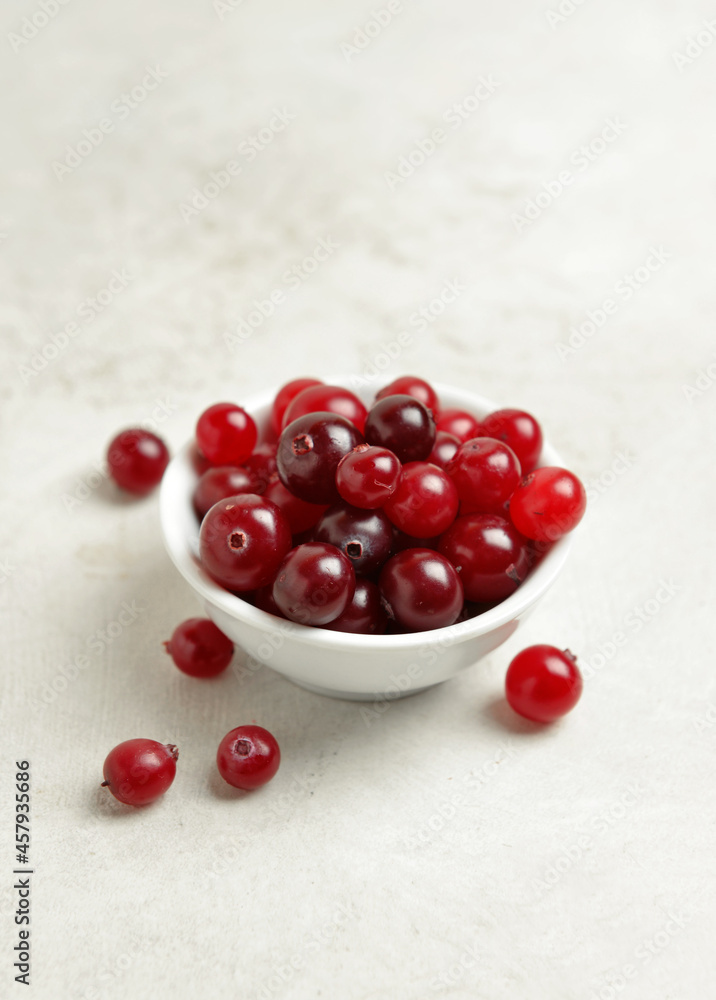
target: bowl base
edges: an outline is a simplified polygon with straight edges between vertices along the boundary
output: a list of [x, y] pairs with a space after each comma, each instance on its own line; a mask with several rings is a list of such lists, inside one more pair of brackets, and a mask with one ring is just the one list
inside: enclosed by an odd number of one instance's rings
[[310, 684], [284, 675], [291, 683], [315, 694], [327, 697], [352, 701], [377, 702], [391, 702], [424, 692], [436, 685], [430, 685], [416, 689], [412, 689], [389, 695], [379, 693], [353, 692], [339, 691]]

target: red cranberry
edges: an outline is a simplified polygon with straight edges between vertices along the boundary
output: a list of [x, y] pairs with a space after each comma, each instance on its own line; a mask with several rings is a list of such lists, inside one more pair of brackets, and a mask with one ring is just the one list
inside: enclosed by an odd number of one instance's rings
[[527, 541], [521, 537], [508, 520], [497, 515], [474, 514], [458, 518], [441, 538], [439, 550], [455, 567], [462, 582], [466, 599], [473, 602], [485, 603], [502, 600], [514, 592], [527, 575], [530, 565]]
[[264, 494], [269, 499], [276, 503], [285, 515], [288, 521], [293, 535], [301, 534], [314, 526], [328, 508], [328, 504], [317, 504], [309, 503], [299, 498], [288, 490], [276, 475], [269, 484]]
[[336, 470], [336, 485], [341, 498], [356, 507], [371, 509], [382, 507], [395, 491], [400, 477], [401, 463], [395, 455], [387, 449], [361, 444], [341, 460]]
[[306, 625], [325, 625], [343, 614], [352, 599], [355, 587], [355, 574], [350, 560], [333, 545], [320, 542], [310, 542], [298, 546], [290, 551], [279, 566], [273, 586], [273, 597], [278, 607], [289, 620]]
[[200, 478], [195, 488], [193, 496], [193, 506], [198, 517], [201, 521], [209, 509], [216, 503], [223, 499], [243, 493], [258, 493], [256, 478], [243, 467], [235, 466], [214, 466], [207, 469]]
[[363, 578], [357, 579], [353, 598], [343, 614], [323, 627], [325, 629], [347, 633], [378, 635], [385, 633], [388, 619], [386, 612], [383, 606], [378, 586], [370, 581]]
[[178, 751], [175, 745], [165, 745], [149, 739], [130, 739], [114, 747], [105, 760], [103, 770], [104, 781], [102, 782], [119, 801], [128, 805], [139, 806], [147, 804], [155, 800], [167, 791], [175, 777]]
[[217, 752], [217, 767], [223, 779], [232, 786], [244, 790], [253, 790], [265, 784], [275, 776], [279, 768], [281, 756], [279, 746], [274, 736], [264, 728], [256, 725], [243, 725], [232, 730], [222, 739]]
[[462, 410], [452, 408], [441, 411], [436, 420], [437, 430], [446, 432], [458, 438], [461, 443], [481, 435], [480, 423], [474, 416]]
[[296, 396], [305, 389], [322, 384], [320, 380], [309, 378], [299, 378], [289, 382], [280, 389], [275, 398], [272, 408], [270, 420], [270, 427], [278, 439], [284, 426], [283, 419], [286, 409]]
[[315, 527], [313, 534], [315, 541], [325, 542], [338, 548], [351, 562], [356, 573], [369, 576], [382, 567], [389, 557], [393, 539], [392, 524], [381, 510], [363, 510], [342, 502], [328, 508]]
[[461, 443], [455, 436], [444, 431], [439, 430], [436, 434], [436, 439], [431, 453], [428, 459], [429, 462], [445, 469], [456, 453]]
[[108, 447], [107, 458], [110, 475], [120, 488], [137, 495], [144, 495], [156, 487], [161, 480], [169, 460], [169, 452], [162, 439], [150, 432], [139, 428], [132, 428], [122, 432], [113, 439]]
[[312, 413], [325, 412], [337, 414], [349, 420], [358, 430], [362, 435], [367, 411], [365, 406], [355, 394], [343, 387], [319, 384], [305, 389], [294, 398], [285, 411], [283, 419], [283, 428], [298, 418]]
[[568, 650], [562, 651], [551, 645], [537, 644], [523, 650], [510, 662], [505, 681], [507, 702], [519, 714], [535, 722], [549, 723], [569, 712], [577, 703], [582, 693], [583, 683], [575, 656]]
[[378, 400], [371, 409], [365, 422], [365, 437], [368, 444], [386, 448], [395, 454], [402, 463], [425, 460], [431, 452], [435, 439], [435, 423], [431, 412], [418, 400], [408, 395], [392, 395]]
[[193, 618], [183, 622], [176, 627], [170, 640], [164, 644], [167, 651], [171, 656], [175, 664], [183, 673], [196, 678], [210, 678], [216, 676], [226, 669], [233, 657], [234, 646], [231, 640], [221, 632], [211, 620], [203, 618]]
[[575, 528], [586, 510], [586, 493], [580, 480], [568, 470], [557, 467], [541, 467], [528, 474], [514, 491], [510, 499], [509, 510], [511, 521], [523, 535], [538, 542], [552, 542]]
[[526, 411], [510, 408], [505, 408], [492, 413], [482, 420], [481, 434], [500, 441], [508, 445], [516, 455], [519, 461], [523, 475], [529, 473], [538, 463], [542, 449], [543, 439], [539, 423]]
[[263, 493], [277, 470], [276, 457], [277, 443], [264, 443], [257, 446], [254, 451], [244, 463], [242, 467], [256, 478], [256, 493]]
[[231, 403], [217, 403], [206, 409], [199, 418], [196, 429], [196, 442], [201, 453], [214, 465], [240, 465], [251, 455], [257, 440], [257, 428], [253, 419], [243, 408]]
[[390, 614], [403, 626], [414, 631], [432, 630], [452, 625], [457, 619], [462, 609], [464, 597], [460, 578], [451, 563], [439, 553], [426, 549], [411, 549], [399, 553], [391, 558], [381, 573], [379, 585]]
[[285, 617], [273, 598], [273, 582], [255, 591], [253, 602], [254, 606], [260, 610], [280, 618], [285, 619]]
[[345, 417], [326, 412], [305, 414], [290, 423], [281, 434], [277, 454], [278, 473], [286, 488], [301, 499], [313, 504], [330, 504], [340, 499], [335, 480], [337, 467], [341, 459], [362, 442], [362, 437], [352, 422]]
[[472, 439], [462, 444], [446, 470], [457, 489], [462, 504], [461, 513], [504, 513], [505, 504], [519, 483], [521, 474], [519, 462], [516, 456], [508, 446], [491, 438], [480, 437]]
[[202, 564], [209, 574], [227, 589], [238, 592], [253, 590], [270, 582], [291, 544], [291, 531], [287, 520], [277, 505], [264, 497], [251, 494], [242, 494], [219, 502], [206, 513], [200, 529], [200, 553]]
[[416, 398], [436, 415], [439, 408], [439, 400], [436, 392], [429, 383], [416, 376], [403, 376], [396, 379], [377, 393], [376, 401], [392, 395], [407, 395]]
[[457, 516], [459, 503], [457, 491], [452, 481], [445, 471], [434, 465], [424, 462], [411, 462], [404, 466], [397, 490], [384, 507], [384, 512], [395, 526], [407, 534], [417, 538], [429, 538], [442, 534]]

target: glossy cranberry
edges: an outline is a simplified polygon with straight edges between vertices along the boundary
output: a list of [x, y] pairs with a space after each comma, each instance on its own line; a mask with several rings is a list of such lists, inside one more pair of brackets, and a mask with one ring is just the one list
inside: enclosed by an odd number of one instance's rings
[[461, 443], [455, 436], [444, 431], [437, 431], [435, 443], [428, 459], [429, 462], [445, 469], [449, 463], [454, 457]]
[[362, 510], [343, 501], [328, 508], [314, 528], [313, 537], [316, 541], [329, 543], [339, 549], [351, 562], [356, 573], [369, 576], [382, 567], [390, 556], [393, 539], [393, 530], [391, 522], [381, 510]]
[[545, 644], [537, 644], [522, 650], [511, 662], [507, 671], [505, 683], [507, 702], [519, 714], [535, 722], [549, 723], [566, 714], [576, 705], [582, 693], [583, 683], [575, 656], [568, 650], [561, 651], [556, 647]]
[[328, 504], [313, 504], [302, 500], [290, 492], [276, 475], [266, 488], [264, 495], [275, 503], [282, 511], [288, 520], [293, 536], [301, 534], [314, 526], [328, 508]]
[[432, 411], [433, 415], [437, 414], [439, 407], [439, 400], [437, 394], [430, 384], [419, 377], [407, 375], [397, 378], [377, 393], [376, 401], [392, 395], [407, 395], [417, 399]]
[[144, 495], [156, 487], [161, 480], [169, 460], [169, 452], [162, 439], [150, 432], [140, 428], [132, 428], [119, 433], [108, 446], [107, 459], [110, 475], [120, 488], [136, 495]]
[[283, 420], [286, 409], [297, 395], [305, 389], [322, 384], [320, 380], [309, 378], [298, 378], [284, 385], [277, 394], [274, 400], [270, 420], [270, 424], [273, 432], [278, 438], [284, 425]]
[[543, 439], [541, 428], [535, 418], [525, 411], [511, 408], [507, 408], [493, 412], [482, 421], [481, 431], [482, 435], [498, 440], [508, 445], [516, 455], [519, 461], [523, 475], [529, 473], [538, 463], [542, 449]]
[[285, 411], [283, 419], [283, 428], [298, 418], [311, 413], [328, 412], [342, 416], [351, 422], [362, 435], [367, 411], [365, 406], [357, 396], [349, 390], [338, 386], [320, 384], [303, 390], [294, 398]]
[[377, 585], [366, 579], [358, 578], [356, 582], [353, 598], [345, 611], [336, 619], [322, 627], [328, 630], [358, 634], [379, 635], [385, 633], [388, 620], [387, 614], [383, 606], [379, 589]]
[[193, 494], [193, 506], [200, 521], [212, 506], [221, 500], [241, 493], [259, 493], [257, 478], [244, 467], [236, 466], [212, 466], [200, 477]]
[[265, 784], [275, 776], [279, 768], [281, 756], [279, 746], [274, 736], [264, 728], [256, 725], [244, 725], [231, 730], [222, 740], [217, 750], [217, 767], [223, 779], [232, 786], [246, 791], [253, 790]]
[[310, 542], [298, 546], [291, 550], [278, 568], [272, 591], [275, 602], [284, 615], [292, 621], [307, 625], [324, 625], [343, 614], [352, 599], [355, 587], [355, 574], [350, 560], [333, 545], [320, 542]]
[[291, 532], [288, 521], [278, 506], [265, 497], [252, 494], [242, 494], [219, 502], [206, 513], [200, 529], [200, 555], [203, 566], [209, 574], [227, 589], [237, 592], [253, 590], [270, 582], [283, 558], [291, 546]]
[[231, 661], [234, 651], [234, 646], [231, 640], [221, 632], [211, 620], [203, 618], [193, 618], [183, 622], [176, 627], [169, 641], [164, 643], [165, 648], [179, 670], [193, 677], [202, 678], [212, 678], [224, 671]]
[[244, 468], [256, 478], [256, 492], [263, 493], [277, 470], [276, 456], [277, 442], [257, 445], [253, 452], [243, 464]]
[[456, 621], [462, 609], [464, 597], [460, 578], [451, 563], [443, 555], [428, 549], [411, 549], [399, 553], [392, 557], [382, 571], [379, 583], [381, 593], [391, 615], [403, 626], [413, 631], [431, 630], [448, 626]]
[[301, 499], [313, 504], [330, 504], [340, 499], [335, 480], [337, 467], [342, 458], [362, 442], [362, 437], [352, 422], [345, 417], [327, 412], [319, 412], [301, 416], [286, 426], [280, 437], [277, 454], [278, 473], [286, 488]]
[[436, 422], [437, 430], [446, 432], [458, 438], [461, 443], [470, 439], [481, 435], [480, 423], [474, 416], [467, 412], [459, 409], [450, 408], [440, 412]]
[[439, 550], [455, 567], [463, 585], [465, 596], [468, 601], [484, 603], [502, 600], [514, 592], [527, 575], [530, 567], [528, 544], [506, 518], [496, 515], [471, 514], [457, 519], [441, 538]]
[[381, 508], [395, 491], [400, 477], [401, 464], [397, 457], [388, 449], [361, 444], [341, 460], [336, 470], [336, 485], [341, 498], [356, 507], [367, 509]]
[[368, 444], [386, 448], [395, 454], [402, 463], [425, 460], [431, 452], [435, 439], [436, 430], [432, 413], [419, 400], [407, 395], [395, 395], [384, 397], [376, 402], [371, 409], [365, 422], [365, 437]]
[[175, 745], [164, 745], [156, 741], [147, 739], [130, 739], [114, 747], [104, 761], [102, 786], [108, 787], [110, 791], [120, 802], [135, 806], [145, 805], [155, 800], [165, 793], [174, 780], [178, 755], [178, 751]]
[[461, 513], [504, 513], [506, 503], [519, 483], [521, 475], [520, 465], [516, 456], [508, 446], [491, 438], [473, 438], [461, 445], [446, 471], [456, 486], [461, 503]]
[[383, 509], [391, 522], [403, 532], [416, 538], [429, 538], [442, 534], [457, 516], [459, 504], [457, 491], [452, 481], [445, 471], [434, 465], [424, 462], [411, 462], [404, 466], [397, 490]]
[[196, 443], [201, 453], [214, 465], [240, 465], [251, 455], [257, 440], [257, 429], [253, 418], [239, 406], [231, 403], [217, 403], [206, 409], [199, 418], [196, 429]]
[[510, 500], [509, 509], [510, 518], [517, 529], [525, 536], [539, 542], [552, 542], [573, 529], [579, 523], [586, 509], [586, 493], [580, 480], [572, 473], [560, 467], [541, 467], [528, 474], [514, 491]]

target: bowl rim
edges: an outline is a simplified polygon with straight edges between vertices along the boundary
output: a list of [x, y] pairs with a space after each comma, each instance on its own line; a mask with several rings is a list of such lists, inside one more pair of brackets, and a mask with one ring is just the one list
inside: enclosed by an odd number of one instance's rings
[[[230, 617], [258, 630], [286, 633], [303, 644], [341, 651], [400, 649], [416, 649], [429, 645], [450, 645], [455, 642], [484, 635], [521, 617], [545, 594], [561, 571], [570, 551], [573, 533], [567, 534], [556, 541], [513, 594], [492, 608], [470, 619], [437, 629], [402, 634], [372, 635], [340, 632], [296, 623], [274, 616], [255, 607], [216, 583], [201, 566], [182, 527], [188, 505], [194, 518], [191, 494], [184, 491], [188, 478], [195, 483], [198, 477], [191, 459], [192, 438], [172, 458], [164, 474], [160, 490], [160, 521], [165, 547], [172, 561], [183, 577], [202, 598]], [[475, 393], [443, 383], [431, 382], [439, 396], [451, 397], [450, 407], [461, 406], [484, 415], [502, 407]], [[270, 405], [281, 386], [277, 385], [247, 398], [241, 405], [253, 415]], [[539, 465], [563, 465], [560, 456], [545, 439]], [[354, 385], [345, 385], [351, 380], [341, 376], [325, 383], [332, 385], [342, 385], [361, 395]]]

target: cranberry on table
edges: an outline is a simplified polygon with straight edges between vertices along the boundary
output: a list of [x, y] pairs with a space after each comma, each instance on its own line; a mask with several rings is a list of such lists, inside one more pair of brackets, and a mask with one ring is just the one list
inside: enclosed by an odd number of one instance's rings
[[277, 505], [265, 497], [252, 494], [241, 494], [219, 502], [206, 513], [200, 529], [200, 556], [202, 564], [209, 574], [227, 589], [238, 592], [254, 590], [270, 582], [283, 558], [291, 547], [292, 537], [288, 521]]
[[461, 513], [503, 513], [507, 502], [520, 481], [521, 473], [519, 461], [509, 446], [492, 438], [478, 437], [462, 444], [446, 470], [456, 487], [461, 503]]
[[435, 423], [431, 411], [420, 401], [408, 395], [391, 395], [378, 400], [369, 411], [365, 424], [365, 439], [368, 444], [386, 448], [395, 454], [402, 463], [424, 460], [428, 457], [434, 445], [436, 432]]
[[356, 573], [369, 576], [381, 568], [390, 556], [393, 540], [393, 527], [387, 516], [381, 510], [366, 510], [354, 507], [347, 503], [341, 502], [328, 508], [316, 525], [313, 532], [313, 539], [318, 542], [325, 542], [338, 548], [351, 562]]
[[259, 493], [257, 478], [245, 468], [240, 466], [211, 466], [203, 473], [196, 485], [193, 496], [193, 506], [200, 521], [212, 506], [221, 500], [236, 495], [246, 493]]
[[264, 496], [277, 504], [287, 518], [293, 535], [298, 535], [313, 527], [328, 508], [328, 504], [317, 504], [309, 503], [296, 496], [287, 489], [276, 474], [265, 490]]
[[505, 683], [507, 701], [515, 712], [532, 721], [549, 723], [566, 714], [576, 705], [582, 693], [583, 683], [575, 656], [568, 650], [561, 650], [548, 644], [537, 644], [522, 650], [511, 662], [507, 671]]
[[396, 379], [377, 393], [376, 401], [391, 395], [408, 395], [420, 400], [434, 415], [438, 412], [439, 400], [436, 392], [428, 382], [416, 376], [406, 375]]
[[350, 560], [335, 546], [321, 542], [309, 542], [297, 546], [288, 553], [278, 568], [275, 578], [272, 592], [275, 603], [289, 620], [306, 625], [324, 625], [339, 617], [347, 608], [355, 591], [355, 573]]
[[385, 448], [361, 444], [350, 453], [342, 458], [336, 470], [336, 486], [342, 499], [356, 507], [371, 509], [382, 507], [396, 490], [401, 472], [401, 463], [394, 453]]
[[523, 475], [529, 473], [538, 463], [542, 449], [543, 439], [540, 425], [532, 415], [522, 410], [511, 408], [505, 408], [492, 413], [483, 419], [480, 434], [500, 441], [508, 445], [516, 455], [519, 461]]
[[444, 431], [437, 430], [435, 442], [431, 453], [427, 460], [431, 463], [445, 469], [456, 453], [461, 443], [457, 437]]
[[486, 603], [503, 600], [515, 591], [528, 574], [530, 567], [530, 556], [527, 542], [506, 518], [496, 515], [471, 514], [457, 519], [440, 539], [439, 550], [455, 567], [461, 579], [466, 599], [471, 602]]
[[274, 434], [279, 437], [284, 425], [283, 418], [286, 410], [295, 397], [305, 389], [322, 384], [320, 380], [312, 378], [298, 378], [284, 385], [278, 392], [273, 403], [270, 420], [270, 425]]
[[232, 729], [220, 742], [217, 753], [217, 767], [222, 778], [231, 786], [244, 790], [253, 790], [265, 784], [273, 778], [278, 771], [281, 757], [279, 745], [275, 738], [269, 731], [257, 725], [244, 725]]
[[560, 467], [541, 467], [528, 474], [514, 491], [509, 504], [510, 517], [517, 530], [526, 537], [538, 542], [552, 542], [574, 529], [581, 519], [586, 509], [586, 493], [580, 480], [572, 473]]
[[130, 428], [118, 434], [108, 445], [107, 458], [110, 475], [120, 488], [137, 495], [143, 495], [149, 492], [159, 484], [169, 461], [169, 452], [164, 442], [157, 435], [140, 428]]
[[301, 416], [286, 426], [280, 437], [277, 453], [278, 474], [286, 488], [301, 499], [314, 504], [331, 504], [340, 499], [336, 484], [336, 470], [342, 458], [363, 442], [363, 438], [353, 423], [345, 417], [329, 412], [317, 412]]
[[379, 588], [376, 584], [364, 578], [357, 578], [353, 598], [343, 614], [321, 628], [347, 633], [377, 635], [385, 633], [388, 621], [388, 617], [383, 605]]
[[193, 618], [183, 622], [177, 626], [168, 642], [164, 643], [166, 651], [172, 658], [176, 666], [184, 673], [192, 677], [205, 679], [214, 677], [223, 672], [232, 660], [234, 652], [234, 643], [208, 618]]
[[165, 793], [172, 783], [176, 773], [177, 748], [173, 745], [164, 745], [156, 741], [147, 739], [130, 739], [114, 747], [104, 761], [102, 786], [106, 786], [119, 801], [129, 805], [138, 806], [145, 805], [155, 800]]
[[257, 440], [257, 427], [251, 415], [237, 405], [230, 403], [217, 403], [207, 408], [200, 416], [196, 428], [196, 442], [200, 452], [207, 458], [212, 465], [241, 465], [252, 453]]
[[452, 625], [458, 618], [463, 608], [464, 596], [461, 581], [453, 565], [443, 555], [428, 549], [408, 549], [393, 556], [384, 567], [379, 582], [381, 593], [390, 613], [399, 624], [413, 631], [431, 630]]
[[482, 435], [480, 423], [473, 415], [461, 409], [450, 408], [441, 411], [437, 417], [436, 424], [438, 431], [443, 431], [457, 437], [460, 443]]
[[416, 538], [429, 538], [440, 535], [448, 528], [457, 515], [459, 504], [458, 491], [445, 470], [426, 462], [410, 462], [404, 466], [397, 490], [383, 508], [390, 521], [403, 532]]
[[366, 407], [358, 397], [348, 389], [338, 386], [320, 384], [305, 389], [298, 394], [291, 402], [284, 413], [283, 420], [283, 428], [296, 419], [311, 413], [328, 412], [343, 416], [353, 424], [362, 435], [367, 412]]

